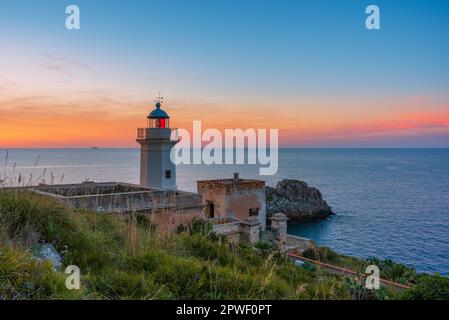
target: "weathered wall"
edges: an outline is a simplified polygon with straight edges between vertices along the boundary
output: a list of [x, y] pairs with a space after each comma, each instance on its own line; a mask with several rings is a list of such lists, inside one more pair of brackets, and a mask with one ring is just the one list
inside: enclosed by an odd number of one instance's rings
[[253, 189], [251, 190], [236, 190], [229, 194], [227, 196], [225, 200], [225, 207], [228, 214], [233, 215], [236, 219], [244, 220], [250, 217], [249, 212], [250, 209], [257, 208], [259, 209], [258, 219], [262, 230], [266, 230], [266, 208], [265, 193], [265, 189]]
[[203, 207], [203, 196], [197, 193], [185, 192], [181, 192], [177, 191], [175, 196], [173, 198], [174, 203], [177, 209], [183, 209], [194, 208]]
[[175, 232], [179, 225], [185, 225], [196, 219], [203, 219], [203, 214], [202, 210], [197, 208], [198, 209], [193, 209], [185, 210], [182, 212], [178, 212], [175, 210], [164, 210], [147, 214], [150, 220], [157, 228], [158, 232], [165, 233], [171, 232]]
[[273, 233], [275, 237], [276, 241], [280, 247], [284, 247], [286, 246], [287, 238], [287, 221], [289, 220], [287, 216], [282, 213], [276, 213], [271, 216], [271, 230]]
[[202, 199], [202, 195], [195, 193], [187, 192], [176, 190], [169, 190], [149, 188], [143, 186], [124, 183], [96, 183], [90, 182], [88, 183], [64, 185], [38, 186], [30, 188], [31, 191], [50, 197], [58, 199], [77, 209], [85, 209], [98, 212], [119, 213], [124, 213], [137, 212], [141, 214], [147, 214], [151, 222], [155, 224], [161, 232], [174, 231], [181, 224], [186, 224], [195, 219], [204, 219]]
[[202, 202], [204, 206], [206, 206], [208, 201], [212, 202], [214, 205], [214, 218], [221, 218], [225, 219], [230, 217], [226, 217], [225, 212], [226, 214], [226, 207], [225, 202], [226, 196], [224, 190], [218, 190], [217, 192], [211, 191], [204, 191], [202, 194]]
[[308, 249], [317, 247], [314, 241], [306, 238], [289, 235], [287, 235], [286, 240], [285, 252], [286, 251], [294, 251], [298, 253], [301, 253]]
[[233, 223], [214, 224], [213, 227], [213, 232], [217, 234], [218, 235], [226, 236], [229, 242], [233, 243], [237, 243], [241, 241], [241, 237], [240, 222], [231, 222]]
[[87, 209], [90, 210], [104, 212], [126, 212], [151, 210], [157, 208], [175, 207], [177, 203], [173, 200], [174, 196], [157, 192], [156, 193], [143, 191], [143, 192], [120, 193], [114, 194], [67, 197], [66, 200], [68, 204], [75, 208]]
[[260, 225], [257, 219], [249, 219], [245, 221], [238, 221], [229, 223], [215, 224], [213, 226], [213, 231], [218, 235], [226, 236], [228, 240], [233, 243], [237, 243], [241, 241], [246, 241], [254, 244], [258, 242], [260, 238]]
[[255, 208], [259, 209], [258, 218], [262, 230], [266, 230], [266, 203], [265, 182], [257, 180], [246, 180], [242, 179], [235, 181], [228, 179], [223, 179], [219, 180], [206, 180], [197, 182], [197, 192], [203, 195], [203, 205], [209, 201], [215, 204], [215, 212], [214, 217], [225, 217], [231, 219], [235, 218], [243, 221], [250, 217], [249, 210]]

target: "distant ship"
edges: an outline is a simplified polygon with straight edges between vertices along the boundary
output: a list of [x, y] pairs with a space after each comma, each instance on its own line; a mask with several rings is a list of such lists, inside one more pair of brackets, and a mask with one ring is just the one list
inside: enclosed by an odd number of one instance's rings
[[99, 149], [99, 147], [91, 147], [91, 149]]

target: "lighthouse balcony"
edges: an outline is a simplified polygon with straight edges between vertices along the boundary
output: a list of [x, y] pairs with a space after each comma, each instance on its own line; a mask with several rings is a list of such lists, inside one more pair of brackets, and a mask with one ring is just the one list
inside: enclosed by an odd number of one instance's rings
[[179, 141], [178, 130], [177, 128], [138, 128], [137, 131], [137, 140], [155, 139], [157, 140], [161, 139], [162, 140]]

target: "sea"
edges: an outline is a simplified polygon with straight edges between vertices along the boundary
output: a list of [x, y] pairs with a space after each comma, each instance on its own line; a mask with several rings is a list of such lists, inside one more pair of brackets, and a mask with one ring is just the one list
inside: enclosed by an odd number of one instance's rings
[[[196, 180], [232, 177], [234, 172], [239, 172], [242, 178], [264, 179], [268, 185], [275, 186], [280, 179], [300, 179], [319, 189], [335, 213], [331, 218], [321, 221], [289, 225], [289, 234], [310, 238], [343, 254], [360, 257], [376, 257], [393, 260], [414, 267], [419, 271], [449, 275], [449, 149], [279, 149], [279, 167], [277, 173], [271, 176], [259, 176], [259, 165], [178, 165], [177, 170], [177, 185], [180, 190], [196, 191]], [[4, 180], [2, 185], [16, 183], [20, 179], [22, 183], [78, 183], [87, 179], [99, 182], [116, 181], [139, 183], [139, 149], [106, 149], [0, 149], [0, 180]]]

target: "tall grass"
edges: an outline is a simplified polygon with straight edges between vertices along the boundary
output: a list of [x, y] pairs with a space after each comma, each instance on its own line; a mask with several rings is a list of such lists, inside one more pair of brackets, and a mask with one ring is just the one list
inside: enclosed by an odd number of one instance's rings
[[8, 149], [6, 149], [3, 156], [0, 152], [0, 188], [23, 187], [28, 187], [40, 184], [47, 184], [62, 183], [64, 179], [64, 174], [59, 177], [55, 175], [52, 171], [48, 171], [47, 168], [39, 168], [40, 154], [37, 155], [31, 168], [31, 171], [27, 174], [17, 171], [17, 162], [10, 162], [10, 153]]
[[[84, 211], [74, 211], [56, 200], [23, 191], [4, 191], [0, 192], [0, 297], [10, 299], [52, 299], [56, 298], [71, 299], [247, 299], [349, 298], [349, 292], [344, 291], [342, 282], [328, 275], [319, 275], [293, 266], [285, 257], [274, 251], [264, 255], [248, 244], [231, 245], [222, 238], [212, 236], [206, 224], [201, 227], [186, 228], [178, 234], [161, 234], [156, 232], [147, 219], [134, 214], [129, 216], [102, 214]], [[65, 273], [55, 272], [48, 263], [41, 263], [32, 258], [32, 246], [41, 241], [52, 243], [63, 255], [64, 265], [76, 264], [81, 270], [81, 290], [67, 290], [64, 285]], [[329, 282], [336, 281], [330, 288], [323, 279]]]
[[[135, 213], [127, 215], [98, 213], [81, 210], [75, 211], [57, 200], [24, 191], [0, 190], [0, 299], [373, 299], [446, 297], [449, 291], [447, 278], [429, 277], [416, 277], [415, 283], [417, 289], [405, 295], [399, 292], [382, 291], [378, 294], [369, 294], [357, 284], [339, 276], [331, 275], [324, 271], [297, 267], [276, 249], [264, 246], [254, 247], [247, 243], [231, 244], [225, 238], [215, 236], [207, 223], [200, 221], [178, 229], [178, 233], [161, 233], [156, 230], [148, 217]], [[49, 263], [39, 261], [33, 258], [33, 247], [39, 242], [52, 243], [58, 251], [62, 253], [64, 266], [77, 265], [81, 271], [81, 290], [68, 290], [65, 286], [65, 275], [62, 270], [55, 272]], [[340, 265], [362, 266], [373, 261], [363, 261], [338, 255], [327, 248], [320, 248], [315, 252], [309, 252], [314, 258]], [[399, 279], [407, 273], [407, 279], [414, 279], [413, 272], [386, 261], [391, 274]]]

